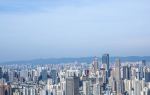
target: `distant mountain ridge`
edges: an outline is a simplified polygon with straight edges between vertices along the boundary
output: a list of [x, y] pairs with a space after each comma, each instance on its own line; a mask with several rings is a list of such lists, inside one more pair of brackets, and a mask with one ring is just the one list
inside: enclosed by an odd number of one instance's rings
[[[91, 63], [93, 61], [94, 57], [82, 57], [78, 58], [51, 58], [41, 59], [37, 59], [22, 61], [14, 61], [4, 62], [0, 63], [1, 64], [53, 64], [66, 63], [70, 63], [77, 62], [81, 63], [82, 62]], [[123, 62], [127, 62], [127, 61], [131, 62], [135, 62], [143, 60], [147, 60], [145, 61], [150, 62], [150, 56], [134, 56], [120, 57], [114, 56], [116, 57], [110, 57], [110, 63], [116, 62], [115, 61], [116, 58], [121, 58], [119, 59]], [[101, 57], [99, 57], [98, 58], [101, 62]]]

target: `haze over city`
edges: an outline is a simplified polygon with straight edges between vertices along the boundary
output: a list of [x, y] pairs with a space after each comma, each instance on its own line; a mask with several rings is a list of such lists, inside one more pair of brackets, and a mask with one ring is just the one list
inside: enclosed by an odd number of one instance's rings
[[54, 0], [45, 1], [41, 0], [7, 0], [1, 0], [0, 3], [0, 62], [16, 60], [26, 60], [38, 58], [48, 58], [71, 57], [98, 56], [102, 56], [99, 54], [108, 53], [114, 56], [128, 56], [132, 55], [145, 56], [149, 56], [149, 52], [150, 45], [149, 43], [150, 39], [149, 35], [150, 35], [150, 1], [148, 0], [124, 0], [126, 1], [115, 0]]
[[0, 0], [0, 95], [150, 95], [150, 41], [150, 0]]

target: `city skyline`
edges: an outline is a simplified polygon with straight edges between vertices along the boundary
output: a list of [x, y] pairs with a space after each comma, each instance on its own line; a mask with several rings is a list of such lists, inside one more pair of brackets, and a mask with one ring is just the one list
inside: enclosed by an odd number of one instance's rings
[[150, 95], [150, 56], [149, 52], [150, 46], [149, 42], [150, 40], [150, 0], [73, 0], [0, 0], [0, 95]]
[[109, 61], [110, 57], [109, 54], [103, 54], [101, 58], [102, 62], [99, 61], [97, 57], [93, 57], [91, 62], [88, 65], [88, 62], [82, 63], [83, 62], [78, 62], [62, 64], [49, 64], [51, 63], [45, 64], [6, 64], [0, 65], [0, 94], [3, 95], [150, 95], [150, 68], [149, 64], [146, 60], [142, 60], [135, 62], [127, 61], [129, 62], [123, 62], [120, 58], [116, 58], [114, 63], [110, 65], [109, 66], [110, 59]]
[[150, 33], [149, 24], [150, 26], [150, 5], [149, 7], [150, 1], [148, 0], [130, 0], [122, 1], [116, 0], [112, 1], [110, 0], [106, 1], [102, 0], [97, 0], [93, 1], [87, 0], [80, 0], [72, 1], [67, 0], [61, 1], [62, 0], [40, 1], [36, 0], [30, 1], [29, 0], [23, 1], [16, 0], [14, 1], [0, 1], [0, 45], [0, 62], [18, 60], [27, 60], [39, 58], [49, 58], [72, 57], [97, 56], [107, 52], [115, 56], [128, 56], [132, 55], [143, 56], [149, 56], [149, 51], [150, 45], [148, 44], [150, 39], [149, 37]]

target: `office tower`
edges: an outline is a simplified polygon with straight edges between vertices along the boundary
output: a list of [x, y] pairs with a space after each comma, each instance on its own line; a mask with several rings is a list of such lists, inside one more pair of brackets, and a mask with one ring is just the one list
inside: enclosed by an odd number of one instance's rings
[[145, 78], [144, 76], [145, 82], [150, 82], [150, 73], [147, 69], [144, 73]]
[[140, 92], [142, 88], [142, 87], [139, 80], [136, 79], [132, 80], [133, 83], [134, 95], [141, 95]]
[[130, 80], [131, 74], [131, 67], [127, 65], [125, 66], [123, 66], [122, 69], [122, 75], [123, 73], [122, 77], [123, 79], [127, 79]]
[[141, 81], [144, 77], [144, 68], [146, 65], [146, 61], [144, 60], [142, 60], [141, 63], [138, 68], [139, 70], [139, 78]]
[[8, 73], [10, 83], [11, 82], [15, 81], [14, 80], [14, 71], [9, 71]]
[[24, 78], [27, 82], [28, 80], [28, 74], [29, 76], [28, 70], [21, 70], [20, 73], [20, 78]]
[[115, 74], [115, 80], [118, 81], [121, 79], [121, 75], [120, 68], [121, 66], [120, 59], [116, 59], [115, 68], [115, 72], [116, 76]]
[[46, 76], [48, 76], [47, 71], [48, 70], [42, 70], [41, 74], [43, 82], [44, 81], [46, 81], [48, 77]]
[[106, 64], [107, 67], [106, 68], [107, 71], [109, 71], [109, 54], [103, 54], [102, 59], [102, 64]]
[[111, 88], [112, 92], [114, 92], [116, 91], [116, 82], [113, 77], [110, 77], [109, 80], [109, 85], [110, 85], [112, 89]]
[[142, 66], [146, 66], [146, 60], [142, 60]]
[[129, 95], [131, 94], [132, 85], [132, 81], [130, 80], [125, 79], [124, 82], [124, 87], [125, 91], [127, 91]]
[[79, 77], [74, 76], [72, 77], [67, 77], [66, 80], [66, 94], [64, 95], [79, 95]]
[[0, 80], [3, 76], [3, 74], [2, 67], [0, 67]]
[[106, 69], [105, 67], [106, 73], [106, 83], [108, 80], [109, 75], [110, 76], [109, 63], [109, 54], [103, 54], [102, 59], [102, 64], [106, 64]]
[[120, 80], [118, 81], [116, 81], [116, 89], [117, 95], [120, 95], [122, 91], [122, 81]]
[[52, 79], [53, 84], [57, 83], [57, 71], [55, 70], [51, 70], [50, 75], [50, 76]]
[[102, 68], [104, 67], [100, 68], [100, 76], [105, 84], [106, 82], [106, 72], [104, 68]]
[[88, 81], [83, 81], [83, 95], [89, 95], [90, 89], [90, 82]]
[[140, 79], [141, 81], [144, 77], [144, 73], [143, 69], [144, 67], [143, 66], [139, 66], [138, 70], [139, 68], [140, 77]]
[[136, 69], [136, 79], [140, 80], [140, 73], [138, 69]]
[[32, 80], [34, 81], [38, 81], [38, 71], [36, 70], [32, 70]]
[[8, 72], [4, 72], [3, 77], [6, 81], [7, 83], [9, 81], [9, 77]]
[[99, 58], [95, 57], [93, 63], [92, 64], [93, 68], [93, 72], [96, 73], [96, 70], [97, 72], [99, 68], [98, 59]]

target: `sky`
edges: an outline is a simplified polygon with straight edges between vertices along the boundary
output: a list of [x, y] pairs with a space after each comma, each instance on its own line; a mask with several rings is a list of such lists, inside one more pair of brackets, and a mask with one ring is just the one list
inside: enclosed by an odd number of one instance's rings
[[72, 57], [99, 56], [100, 56], [104, 53], [108, 53], [112, 56], [129, 56], [133, 55], [140, 56], [148, 56], [150, 52], [150, 0], [1, 0], [0, 3], [0, 62], [8, 61], [21, 60], [26, 60], [40, 58], [49, 58]]

